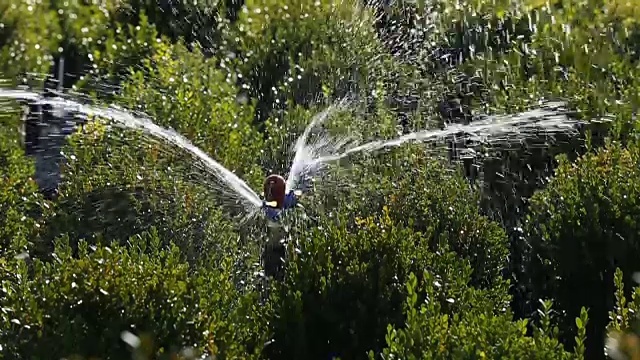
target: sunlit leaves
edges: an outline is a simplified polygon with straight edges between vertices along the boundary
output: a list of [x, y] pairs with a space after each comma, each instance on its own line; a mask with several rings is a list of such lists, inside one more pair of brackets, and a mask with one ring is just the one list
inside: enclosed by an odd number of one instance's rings
[[215, 159], [251, 183], [255, 183], [261, 174], [255, 167], [257, 153], [262, 146], [262, 140], [253, 125], [253, 110], [251, 106], [238, 103], [237, 98], [238, 92], [234, 82], [229, 73], [216, 67], [217, 59], [204, 57], [198, 48], [190, 51], [180, 43], [172, 46], [165, 43], [157, 46], [155, 54], [142, 62], [143, 68], [133, 73], [128, 81], [123, 84], [123, 90], [119, 98], [120, 102], [135, 110], [143, 112], [154, 118], [159, 125], [170, 127], [181, 133]]
[[598, 330], [587, 334], [587, 338], [600, 338], [606, 322], [605, 317], [610, 308], [608, 304], [613, 302], [613, 285], [615, 268], [620, 267], [626, 275], [625, 283], [630, 283], [632, 273], [638, 270], [638, 246], [637, 241], [640, 210], [638, 200], [640, 188], [636, 180], [639, 175], [640, 156], [636, 145], [624, 150], [619, 144], [613, 144], [602, 150], [584, 156], [575, 164], [564, 161], [558, 170], [555, 178], [546, 189], [536, 194], [531, 200], [530, 212], [526, 220], [526, 240], [532, 251], [528, 258], [529, 266], [524, 277], [536, 297], [555, 296], [557, 308], [566, 311], [565, 322], [572, 322], [572, 318], [578, 316], [582, 306], [588, 306]]
[[375, 38], [372, 14], [358, 3], [349, 1], [335, 3], [303, 0], [283, 3], [279, 1], [247, 1], [241, 12], [239, 20], [233, 25], [237, 30], [230, 40], [239, 52], [237, 61], [243, 87], [248, 94], [260, 100], [257, 115], [260, 120], [266, 119], [273, 109], [283, 108], [287, 100], [293, 100], [298, 104], [310, 104], [328, 90], [330, 96], [340, 95], [354, 90], [367, 83], [384, 55], [379, 52], [381, 44]]
[[60, 39], [56, 36], [49, 36], [49, 34], [59, 34], [60, 31], [55, 12], [50, 9], [49, 0], [39, 1], [18, 0], [16, 1], [3, 1], [0, 5], [0, 75], [15, 83], [26, 83], [35, 84], [31, 80], [41, 81], [50, 68], [53, 57], [59, 50]]
[[[149, 335], [153, 340], [152, 354], [176, 352], [183, 348], [194, 346], [202, 352], [217, 356], [251, 358], [257, 345], [265, 341], [263, 313], [257, 311], [256, 296], [237, 293], [225, 272], [229, 263], [220, 263], [218, 269], [201, 268], [197, 274], [190, 273], [188, 265], [181, 260], [180, 250], [173, 246], [163, 247], [157, 233], [153, 231], [130, 237], [127, 249], [118, 245], [91, 247], [81, 243], [78, 258], [74, 257], [66, 237], [58, 238], [53, 262], [47, 263], [36, 260], [31, 273], [21, 272], [22, 260], [0, 265], [0, 271], [11, 271], [22, 276], [2, 279], [2, 295], [0, 307], [6, 311], [1, 315], [0, 339], [14, 353], [27, 357], [63, 357], [71, 355], [127, 357], [131, 355], [126, 343], [120, 340], [122, 332], [127, 331], [142, 336]], [[253, 331], [236, 330], [240, 324]], [[33, 341], [41, 345], [33, 347]]]
[[38, 231], [38, 220], [33, 218], [33, 214], [39, 207], [39, 202], [44, 201], [37, 191], [37, 187], [32, 178], [34, 167], [32, 162], [24, 157], [23, 150], [10, 140], [10, 136], [6, 130], [0, 130], [0, 256], [14, 257], [24, 253], [28, 256], [32, 248], [33, 242]]

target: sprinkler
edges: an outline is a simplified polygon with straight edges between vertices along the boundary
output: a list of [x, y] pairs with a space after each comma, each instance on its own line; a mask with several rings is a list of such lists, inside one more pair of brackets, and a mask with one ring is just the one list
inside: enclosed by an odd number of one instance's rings
[[262, 207], [267, 218], [272, 226], [277, 224], [280, 220], [283, 212], [289, 209], [296, 207], [298, 203], [298, 198], [301, 194], [301, 191], [290, 190], [287, 194], [286, 189], [286, 181], [282, 176], [275, 174], [271, 174], [265, 180], [263, 186], [264, 198]]
[[303, 193], [298, 190], [291, 190], [287, 192], [285, 179], [281, 176], [276, 174], [271, 174], [265, 180], [263, 186], [264, 198], [262, 208], [267, 219], [269, 230], [269, 240], [263, 250], [264, 267], [266, 276], [279, 280], [283, 280], [284, 272], [283, 264], [286, 254], [285, 246], [284, 244], [287, 231], [280, 223], [282, 213], [297, 206], [298, 202], [298, 197]]

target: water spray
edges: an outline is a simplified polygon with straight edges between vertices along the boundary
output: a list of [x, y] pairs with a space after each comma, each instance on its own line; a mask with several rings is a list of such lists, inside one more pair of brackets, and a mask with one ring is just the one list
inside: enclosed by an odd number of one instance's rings
[[282, 175], [272, 174], [266, 178], [263, 185], [264, 198], [260, 197], [248, 184], [231, 171], [213, 159], [174, 130], [160, 127], [147, 117], [129, 112], [114, 106], [102, 107], [88, 105], [59, 97], [46, 97], [33, 92], [4, 89], [0, 89], [0, 98], [34, 101], [53, 108], [89, 117], [94, 116], [107, 120], [116, 127], [141, 131], [175, 146], [191, 154], [196, 161], [193, 166], [202, 165], [202, 169], [216, 178], [218, 182], [205, 184], [221, 193], [227, 205], [241, 205], [246, 219], [261, 213], [268, 222], [269, 241], [263, 253], [265, 260], [265, 275], [281, 279], [283, 275], [283, 260], [287, 230], [282, 224], [283, 216], [298, 206], [300, 197], [309, 187], [309, 182], [326, 169], [329, 164], [357, 153], [366, 153], [410, 143], [430, 142], [464, 133], [471, 139], [481, 140], [499, 138], [507, 135], [526, 136], [528, 132], [537, 128], [550, 133], [558, 132], [565, 133], [574, 131], [578, 121], [568, 117], [562, 103], [551, 104], [519, 114], [484, 118], [466, 125], [454, 125], [443, 129], [414, 132], [391, 140], [377, 140], [360, 145], [355, 144], [350, 136], [331, 136], [323, 133], [314, 140], [309, 139], [312, 129], [326, 121], [334, 112], [344, 109], [348, 104], [347, 100], [343, 100], [315, 116], [295, 143], [293, 160], [286, 180]]

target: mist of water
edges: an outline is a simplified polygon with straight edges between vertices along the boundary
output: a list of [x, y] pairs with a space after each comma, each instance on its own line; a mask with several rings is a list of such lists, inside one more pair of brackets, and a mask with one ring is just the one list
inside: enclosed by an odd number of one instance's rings
[[91, 106], [63, 98], [43, 98], [39, 93], [17, 90], [0, 89], [0, 98], [6, 98], [36, 101], [41, 104], [63, 109], [67, 111], [88, 116], [95, 116], [113, 121], [115, 126], [141, 131], [145, 133], [161, 139], [188, 152], [205, 165], [207, 172], [211, 173], [222, 183], [233, 189], [232, 193], [226, 193], [227, 200], [239, 201], [249, 214], [253, 214], [262, 207], [262, 200], [243, 180], [208, 155], [184, 137], [173, 130], [161, 127], [154, 123], [148, 118], [141, 116], [136, 116], [129, 112], [114, 106], [106, 107]]
[[336, 138], [326, 135], [320, 137], [316, 141], [307, 143], [307, 138], [311, 128], [326, 120], [334, 108], [330, 108], [328, 112], [321, 113], [308, 127], [296, 144], [296, 155], [289, 179], [289, 184], [293, 190], [302, 177], [309, 173], [317, 173], [333, 162], [357, 153], [366, 153], [414, 142], [422, 143], [439, 140], [462, 134], [469, 140], [491, 142], [499, 139], [504, 136], [516, 137], [522, 140], [529, 136], [531, 131], [541, 131], [547, 134], [560, 133], [572, 133], [577, 131], [576, 126], [579, 122], [567, 116], [563, 103], [557, 102], [550, 102], [538, 108], [516, 114], [497, 116], [486, 116], [469, 124], [456, 124], [448, 126], [444, 129], [413, 132], [400, 137], [389, 140], [378, 140], [360, 145], [353, 145], [349, 138]]
[[314, 160], [335, 153], [352, 141], [350, 136], [336, 137], [322, 136], [309, 143], [309, 136], [312, 130], [322, 124], [332, 115], [338, 111], [345, 109], [349, 105], [349, 101], [346, 97], [336, 104], [332, 104], [323, 111], [316, 115], [305, 129], [302, 134], [297, 140], [294, 149], [294, 156], [287, 179], [286, 187], [286, 191], [295, 190], [303, 190], [306, 186], [305, 181], [311, 179], [316, 174], [325, 168], [326, 164]]

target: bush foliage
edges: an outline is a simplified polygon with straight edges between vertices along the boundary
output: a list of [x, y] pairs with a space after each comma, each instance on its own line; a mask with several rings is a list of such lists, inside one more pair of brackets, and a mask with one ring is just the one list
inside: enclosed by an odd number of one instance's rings
[[73, 134], [62, 140], [61, 181], [54, 193], [39, 191], [38, 182], [45, 156], [29, 147], [27, 119], [46, 118], [18, 100], [0, 100], [0, 359], [86, 358], [347, 359], [598, 359], [633, 353], [638, 334], [640, 249], [636, 242], [640, 229], [640, 147], [635, 113], [640, 101], [637, 12], [630, 1], [465, 1], [401, 2], [277, 0], [219, 1], [142, 1], [18, 0], [0, 3], [0, 87], [53, 88], [62, 72], [64, 93], [82, 93], [82, 102], [110, 103], [149, 117], [155, 124], [173, 129], [260, 192], [266, 174], [288, 172], [294, 143], [311, 120], [335, 100], [348, 95], [354, 105], [333, 113], [322, 128], [335, 136], [349, 135], [360, 141], [394, 138], [410, 131], [476, 121], [477, 115], [513, 113], [532, 107], [547, 99], [565, 99], [574, 119], [583, 121], [577, 132], [551, 137], [542, 130], [522, 138], [477, 144], [457, 137], [352, 155], [334, 163], [301, 199], [302, 205], [287, 218], [285, 274], [280, 281], [265, 279], [261, 251], [272, 232], [259, 217], [238, 221], [239, 207], [201, 160], [144, 132], [124, 129], [99, 116], [69, 117], [77, 125]]

